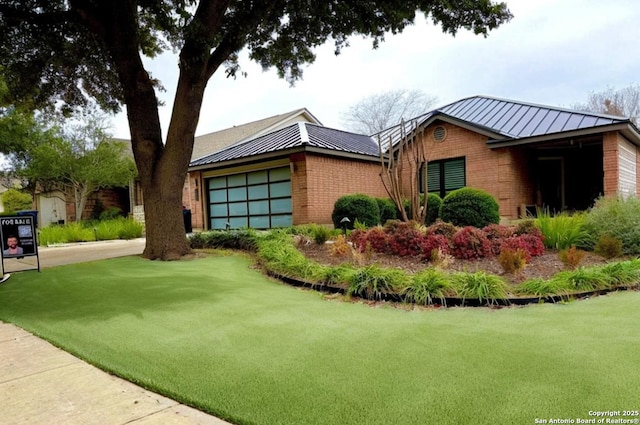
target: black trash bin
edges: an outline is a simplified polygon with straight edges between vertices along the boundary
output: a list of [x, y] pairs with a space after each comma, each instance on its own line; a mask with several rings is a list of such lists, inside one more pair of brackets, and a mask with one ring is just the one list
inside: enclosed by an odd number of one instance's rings
[[22, 211], [17, 211], [16, 214], [18, 216], [31, 216], [33, 219], [34, 228], [38, 228], [38, 221], [37, 219], [38, 215], [38, 211], [36, 210], [20, 210]]
[[183, 215], [184, 225], [186, 233], [191, 233], [193, 232], [192, 223], [192, 217], [191, 210], [189, 209], [183, 209]]

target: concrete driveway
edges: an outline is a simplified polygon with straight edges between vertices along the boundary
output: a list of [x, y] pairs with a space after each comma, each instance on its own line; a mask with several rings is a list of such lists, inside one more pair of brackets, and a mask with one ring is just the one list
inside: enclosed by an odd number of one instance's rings
[[[45, 341], [12, 324], [0, 322], [0, 425], [89, 425], [93, 424], [108, 425], [224, 425], [228, 423], [170, 399], [148, 391], [129, 382], [108, 374], [65, 352]], [[128, 241], [112, 241], [66, 245], [39, 249], [41, 268], [129, 255], [140, 255], [144, 248], [144, 238]], [[5, 271], [9, 273], [37, 267], [36, 257], [27, 257], [21, 260], [13, 259], [5, 260]], [[0, 286], [13, 284], [10, 278]]]
[[[56, 246], [38, 248], [40, 264], [40, 269], [68, 264], [86, 262], [116, 257], [142, 254], [145, 246], [145, 238], [140, 238], [131, 240], [120, 240], [93, 242], [64, 244]], [[37, 268], [37, 264], [38, 258], [34, 256], [20, 259], [9, 258], [4, 260], [4, 266], [5, 272], [10, 273], [16, 271], [22, 271]]]

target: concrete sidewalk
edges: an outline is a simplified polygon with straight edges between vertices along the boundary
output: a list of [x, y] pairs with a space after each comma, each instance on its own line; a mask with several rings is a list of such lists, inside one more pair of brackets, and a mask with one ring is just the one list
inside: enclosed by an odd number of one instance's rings
[[[170, 399], [143, 389], [127, 381], [117, 378], [102, 371], [11, 324], [0, 322], [0, 425], [92, 425], [122, 425], [126, 424], [143, 425], [223, 425], [228, 423]], [[41, 267], [100, 259], [141, 253], [144, 246], [144, 239], [135, 241], [125, 241], [75, 245], [40, 249]], [[5, 262], [8, 273], [14, 271]], [[11, 284], [10, 280], [2, 285]]]

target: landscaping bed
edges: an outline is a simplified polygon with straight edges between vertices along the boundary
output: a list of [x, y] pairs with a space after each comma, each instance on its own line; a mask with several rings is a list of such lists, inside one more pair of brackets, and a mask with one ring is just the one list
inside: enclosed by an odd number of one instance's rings
[[[445, 270], [471, 272], [481, 271], [500, 276], [511, 284], [515, 285], [529, 279], [538, 278], [549, 279], [559, 272], [567, 270], [567, 266], [560, 260], [559, 251], [547, 249], [542, 255], [533, 257], [520, 273], [505, 273], [496, 257], [481, 258], [473, 260], [454, 259], [447, 266]], [[403, 257], [373, 252], [370, 258], [362, 258], [364, 265], [377, 264], [382, 267], [401, 269], [408, 273], [415, 273], [433, 266], [429, 261], [423, 261], [417, 257]], [[336, 266], [350, 261], [348, 258], [331, 255], [331, 242], [319, 244], [312, 242], [299, 244], [298, 249], [309, 259], [322, 264]], [[581, 262], [581, 266], [603, 265], [607, 264], [607, 260], [591, 252], [587, 252]], [[616, 261], [621, 261], [620, 257]]]

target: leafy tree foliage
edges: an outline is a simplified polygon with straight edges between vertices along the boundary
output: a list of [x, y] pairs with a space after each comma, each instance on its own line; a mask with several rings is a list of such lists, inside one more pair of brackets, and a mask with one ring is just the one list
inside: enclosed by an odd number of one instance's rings
[[[132, 146], [144, 195], [147, 243], [144, 254], [148, 258], [174, 259], [189, 252], [184, 230], [181, 206], [182, 187], [192, 151], [194, 137], [207, 81], [222, 66], [230, 76], [241, 72], [237, 54], [246, 46], [250, 58], [266, 68], [275, 66], [280, 76], [293, 83], [302, 76], [302, 66], [314, 60], [313, 48], [332, 39], [337, 54], [347, 45], [349, 36], [360, 35], [372, 38], [374, 48], [389, 33], [396, 34], [416, 20], [416, 12], [421, 11], [447, 33], [454, 34], [462, 27], [481, 35], [509, 20], [511, 15], [504, 3], [493, 3], [489, 0], [446, 0], [423, 1], [416, 0], [338, 1], [279, 0], [263, 1], [231, 0], [0, 0], [0, 66], [4, 66], [7, 85], [15, 101], [35, 107], [59, 104], [63, 112], [84, 105], [93, 97], [104, 109], [117, 110], [122, 103], [127, 106]], [[142, 55], [152, 57], [169, 48], [179, 52], [179, 73], [171, 120], [164, 141], [159, 119], [156, 92], [160, 84], [143, 68]]]
[[408, 120], [426, 112], [436, 102], [436, 97], [431, 96], [420, 90], [397, 89], [370, 95], [351, 106], [344, 114], [343, 125], [351, 130], [362, 134], [373, 135], [401, 122], [402, 119]]
[[28, 210], [32, 208], [33, 201], [31, 196], [27, 193], [25, 193], [13, 188], [6, 190], [2, 195], [2, 204], [5, 212], [14, 212], [24, 210]]
[[135, 175], [135, 164], [130, 158], [126, 156], [124, 143], [104, 139], [94, 146], [90, 146], [82, 140], [75, 139], [56, 138], [50, 143], [38, 145], [30, 153], [30, 160], [26, 167], [21, 171], [22, 175], [32, 181], [36, 181], [44, 191], [54, 191], [58, 190], [64, 193], [66, 198], [74, 199], [77, 220], [81, 218], [88, 198], [93, 193], [103, 188], [112, 187], [124, 187], [128, 185]]
[[127, 153], [125, 143], [113, 141], [104, 128], [104, 117], [99, 115], [83, 116], [82, 121], [64, 128], [56, 126], [54, 121], [49, 129], [42, 120], [12, 107], [7, 114], [0, 117], [0, 134], [6, 135], [8, 143], [2, 143], [2, 153], [7, 154], [8, 179], [16, 179], [24, 182], [26, 187], [33, 191], [37, 189], [45, 191], [61, 191], [64, 195], [64, 200], [73, 199], [75, 204], [76, 216], [80, 218], [89, 195], [102, 188], [127, 186], [136, 173], [135, 164]]

